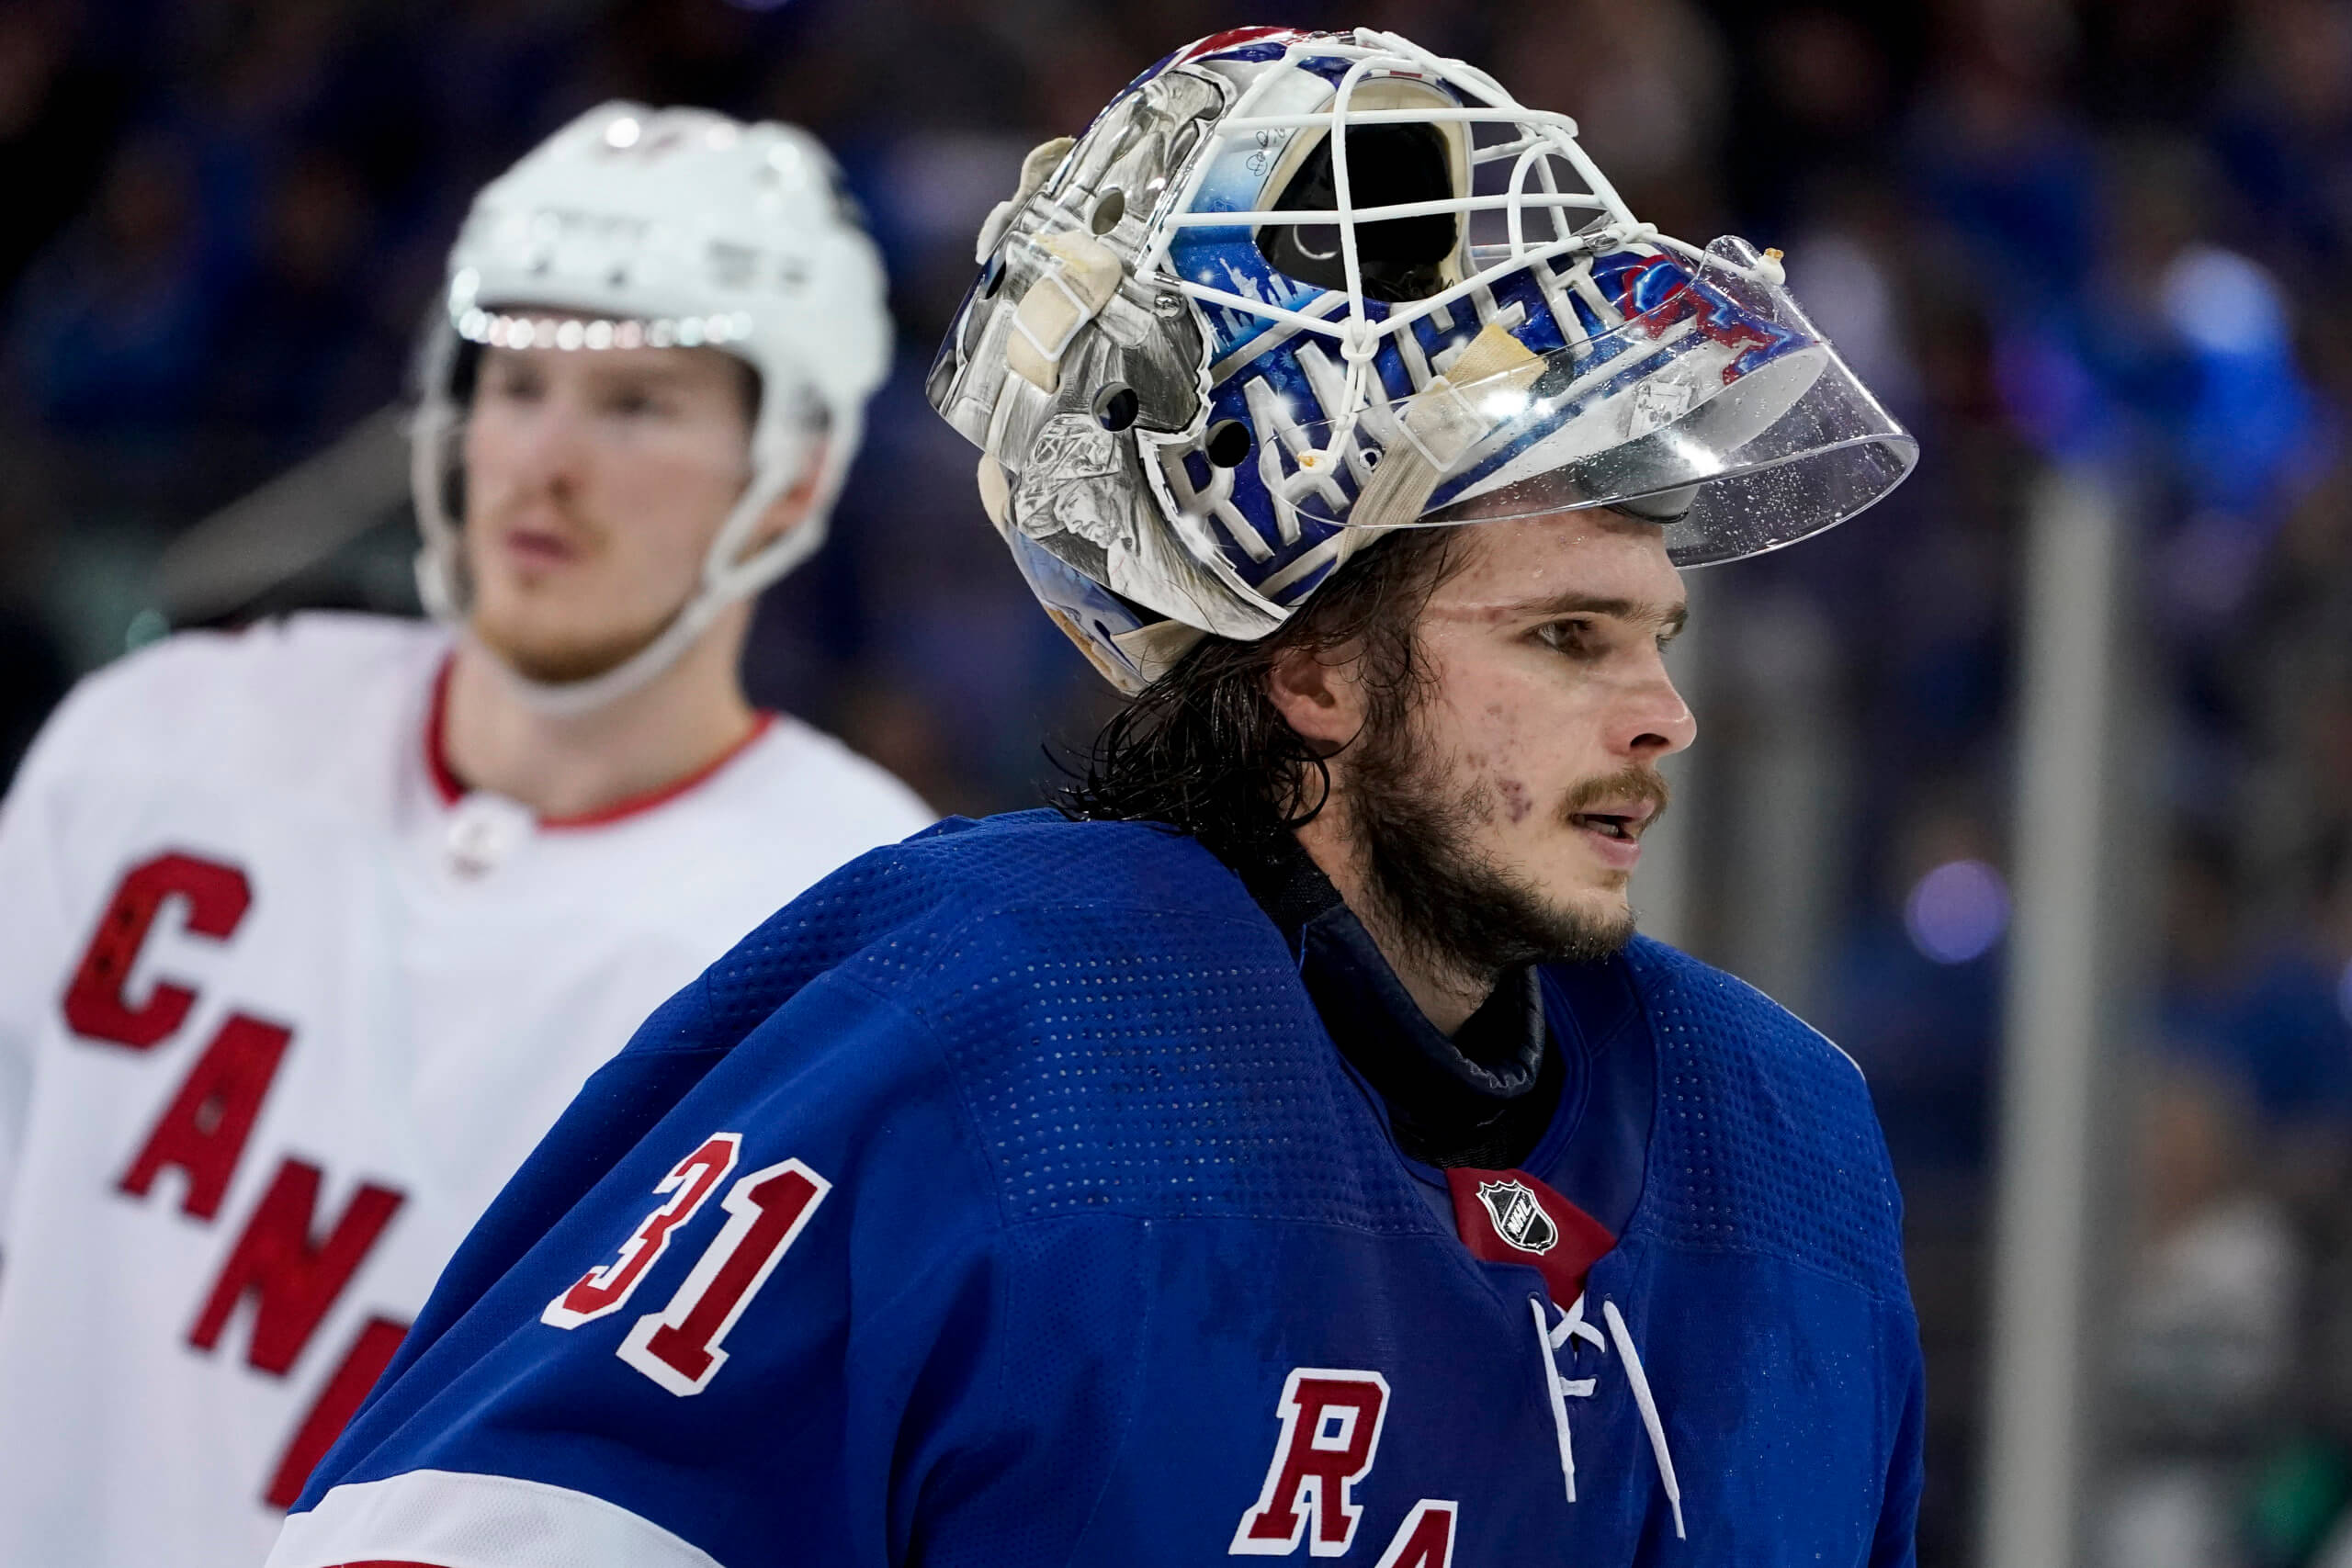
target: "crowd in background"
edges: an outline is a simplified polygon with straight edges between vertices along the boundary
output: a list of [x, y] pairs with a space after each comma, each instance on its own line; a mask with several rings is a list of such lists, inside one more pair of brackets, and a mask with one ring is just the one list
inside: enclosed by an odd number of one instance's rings
[[[1934, 1382], [1922, 1563], [1967, 1560], [1985, 1301], [1984, 1258], [2022, 508], [2051, 466], [2091, 467], [2128, 497], [2149, 721], [2138, 764], [2162, 825], [2164, 899], [2132, 1092], [2110, 1101], [2137, 1156], [2102, 1364], [2101, 1560], [2141, 1568], [2283, 1568], [2331, 1556], [2352, 1483], [2352, 5], [2335, 0], [1949, 0], [1925, 7], [1665, 0], [1391, 0], [1243, 11], [1227, 0], [0, 0], [0, 776], [68, 682], [153, 626], [148, 574], [172, 536], [391, 402], [469, 193], [571, 113], [613, 96], [798, 120], [834, 146], [891, 265], [900, 353], [827, 550], [763, 604], [748, 666], [754, 693], [831, 726], [955, 811], [1030, 805], [1049, 769], [1040, 735], [1081, 736], [1104, 709], [1095, 682], [1031, 604], [975, 503], [969, 449], [923, 405], [922, 371], [971, 273], [971, 236], [1034, 141], [1075, 130], [1125, 80], [1182, 40], [1243, 22], [1382, 26], [1487, 65], [1526, 101], [1567, 109], [1639, 215], [1694, 242], [1733, 231], [1786, 250], [1792, 283], [1851, 363], [1923, 439], [1918, 477], [1864, 522], [1726, 577], [1752, 657], [1729, 680], [1769, 681], [1800, 642], [1841, 758], [1837, 915], [1807, 997], [1870, 1074], [1911, 1200], [1913, 1268]], [[401, 576], [359, 565], [303, 590], [311, 601], [413, 610]]]

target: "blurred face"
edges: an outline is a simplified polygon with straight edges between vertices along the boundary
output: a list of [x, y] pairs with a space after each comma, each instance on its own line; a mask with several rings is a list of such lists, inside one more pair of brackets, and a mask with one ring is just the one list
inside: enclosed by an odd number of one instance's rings
[[462, 538], [472, 587], [471, 629], [484, 644], [526, 676], [553, 682], [583, 680], [618, 665], [658, 636], [695, 588], [710, 545], [750, 478], [748, 414], [741, 364], [711, 348], [576, 350], [486, 348], [463, 441], [466, 506]]
[[1475, 974], [1537, 959], [1595, 957], [1621, 947], [1634, 928], [1628, 890], [1645, 831], [1667, 803], [1657, 762], [1691, 742], [1696, 725], [1665, 670], [1663, 649], [1683, 622], [1685, 598], [1657, 529], [1601, 512], [1467, 525], [1460, 567], [1434, 591], [1416, 627], [1423, 679], [1398, 715], [1374, 722], [1333, 762], [1351, 837], [1385, 924], [1425, 956]]

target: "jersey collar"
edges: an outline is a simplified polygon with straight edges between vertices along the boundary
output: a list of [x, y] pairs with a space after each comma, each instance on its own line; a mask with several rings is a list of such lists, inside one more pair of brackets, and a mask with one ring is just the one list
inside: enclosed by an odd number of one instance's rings
[[1506, 972], [1485, 1004], [1451, 1038], [1428, 1021], [1333, 885], [1293, 836], [1282, 832], [1254, 854], [1235, 856], [1234, 871], [1284, 938], [1328, 1033], [1385, 1103], [1399, 1146], [1408, 1156], [1437, 1166], [1513, 1164], [1542, 1138], [1558, 1100], [1562, 1076], [1557, 1052], [1550, 1049], [1537, 974], [1526, 966]]
[[[573, 830], [607, 826], [652, 812], [708, 781], [767, 734], [778, 717], [773, 711], [758, 710], [752, 728], [739, 740], [705, 765], [681, 778], [589, 812], [537, 818], [541, 829]], [[454, 662], [454, 653], [445, 654], [434, 679], [423, 736], [423, 748], [427, 774], [444, 807], [453, 807], [473, 791], [451, 767], [444, 744], [447, 696]]]

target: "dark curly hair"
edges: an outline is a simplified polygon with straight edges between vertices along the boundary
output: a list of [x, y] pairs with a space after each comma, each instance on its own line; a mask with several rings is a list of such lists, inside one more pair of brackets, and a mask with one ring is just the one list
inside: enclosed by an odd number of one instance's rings
[[1358, 642], [1372, 704], [1366, 729], [1382, 732], [1408, 716], [1425, 676], [1418, 656], [1416, 626], [1429, 597], [1457, 564], [1453, 527], [1402, 529], [1351, 559], [1276, 633], [1256, 643], [1208, 637], [1105, 725], [1090, 748], [1064, 765], [1072, 781], [1053, 795], [1054, 806], [1071, 819], [1156, 820], [1194, 836], [1227, 859], [1248, 854], [1318, 814], [1329, 790], [1329, 754], [1292, 729], [1266, 694], [1267, 676], [1282, 655], [1302, 649], [1319, 654]]

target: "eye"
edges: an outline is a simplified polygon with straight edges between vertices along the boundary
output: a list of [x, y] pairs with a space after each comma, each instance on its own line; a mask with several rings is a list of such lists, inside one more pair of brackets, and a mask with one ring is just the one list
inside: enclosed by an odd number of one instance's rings
[[668, 399], [657, 389], [642, 386], [622, 386], [614, 389], [605, 400], [605, 412], [614, 415], [629, 418], [656, 416], [668, 412]]
[[1546, 623], [1535, 628], [1532, 634], [1544, 646], [1576, 660], [1584, 660], [1597, 657], [1601, 650], [1598, 631], [1590, 621], [1579, 617]]
[[483, 380], [484, 389], [492, 396], [509, 401], [529, 401], [537, 399], [543, 391], [542, 379], [531, 367], [511, 361], [493, 362]]

